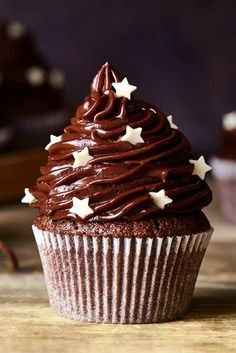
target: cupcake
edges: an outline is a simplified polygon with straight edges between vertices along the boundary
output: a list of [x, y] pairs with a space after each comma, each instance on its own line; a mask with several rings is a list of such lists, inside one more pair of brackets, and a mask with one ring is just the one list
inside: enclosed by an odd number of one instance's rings
[[213, 173], [220, 200], [221, 209], [226, 219], [232, 222], [236, 223], [236, 110], [223, 116], [222, 127], [222, 137], [221, 146], [217, 156], [212, 159]]
[[206, 172], [209, 168], [202, 157], [197, 159], [192, 155], [190, 144], [174, 123], [171, 116], [166, 117], [159, 109], [148, 103], [134, 98], [132, 93], [138, 88], [122, 78], [110, 64], [105, 63], [93, 80], [90, 93], [78, 108], [71, 122], [60, 136], [51, 135], [50, 141], [46, 148], [49, 154], [47, 165], [41, 168], [41, 174], [34, 188], [26, 189], [23, 201], [40, 210], [34, 222], [33, 229], [43, 266], [51, 306], [57, 314], [73, 319], [92, 322], [115, 323], [146, 323], [167, 321], [181, 318], [188, 310], [200, 265], [213, 230], [201, 209], [211, 202], [212, 194], [204, 179]]
[[9, 144], [10, 143], [13, 132], [11, 128], [3, 118], [1, 115], [1, 110], [0, 112], [0, 152], [5, 150]]
[[[56, 132], [60, 131], [68, 121], [66, 110], [66, 103], [64, 97], [64, 76], [62, 72], [51, 67], [46, 61], [39, 51], [34, 38], [21, 23], [14, 22], [0, 24], [0, 102], [4, 116], [11, 127], [13, 132], [12, 149], [21, 149], [37, 147], [46, 142], [49, 134], [52, 129]], [[35, 136], [31, 140], [29, 136]]]

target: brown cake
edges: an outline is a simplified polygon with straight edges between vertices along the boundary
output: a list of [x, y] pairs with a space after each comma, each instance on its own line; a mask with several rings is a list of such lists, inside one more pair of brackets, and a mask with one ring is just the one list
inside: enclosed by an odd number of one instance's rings
[[[2, 111], [2, 115], [11, 127], [13, 134], [11, 144], [11, 149], [18, 149], [31, 147], [36, 147], [47, 141], [48, 135], [52, 129], [56, 132], [60, 132], [68, 120], [66, 113], [66, 103], [64, 97], [64, 75], [59, 71], [51, 67], [46, 61], [39, 51], [34, 38], [26, 29], [23, 25], [17, 22], [1, 23], [0, 29], [0, 104]], [[33, 139], [29, 137], [33, 135]]]
[[219, 204], [226, 219], [232, 222], [236, 223], [236, 112], [234, 111], [223, 116], [222, 137], [220, 149], [216, 157], [212, 161], [213, 171], [220, 200]]
[[49, 153], [47, 166], [41, 168], [42, 175], [37, 181], [35, 188], [25, 190], [25, 196], [21, 202], [27, 202], [39, 209], [39, 215], [34, 222], [33, 229], [38, 246], [44, 270], [51, 306], [60, 315], [84, 321], [116, 323], [142, 323], [168, 321], [182, 317], [189, 307], [200, 265], [212, 232], [212, 228], [201, 209], [210, 203], [212, 194], [204, 179], [206, 173], [209, 169], [203, 158], [194, 159], [189, 142], [173, 122], [171, 116], [166, 117], [159, 109], [149, 103], [135, 99], [132, 94], [136, 89], [125, 77], [122, 81], [117, 71], [107, 62], [100, 70], [93, 80], [90, 92], [61, 136], [51, 136], [51, 141], [46, 147]]

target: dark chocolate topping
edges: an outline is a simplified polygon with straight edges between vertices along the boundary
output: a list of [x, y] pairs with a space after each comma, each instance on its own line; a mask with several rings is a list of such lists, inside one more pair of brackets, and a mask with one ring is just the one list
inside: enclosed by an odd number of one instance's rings
[[[111, 83], [120, 82], [120, 76], [107, 62], [97, 74], [92, 82], [90, 95], [85, 98], [85, 102], [78, 107], [76, 114], [71, 120], [71, 125], [66, 127], [60, 141], [52, 145], [48, 151], [49, 155], [47, 165], [41, 168], [42, 175], [37, 181], [36, 188], [29, 190], [37, 200], [31, 206], [40, 208], [40, 214], [50, 216], [54, 220], [69, 218], [81, 220], [81, 218], [70, 211], [73, 196], [79, 199], [89, 198], [89, 205], [94, 213], [89, 215], [84, 219], [99, 221], [104, 221], [121, 219], [126, 220], [137, 220], [157, 213], [186, 213], [201, 209], [210, 203], [212, 196], [208, 185], [197, 176], [192, 174], [194, 166], [188, 162], [192, 157], [190, 144], [184, 135], [177, 129], [172, 129], [164, 114], [151, 104], [135, 99], [132, 95], [131, 100], [124, 97], [118, 99]], [[119, 140], [125, 134], [127, 125], [133, 128], [142, 128], [141, 135], [145, 143], [138, 143], [134, 145], [129, 142]], [[94, 157], [83, 167], [73, 168], [74, 159], [72, 153], [81, 150], [87, 146], [89, 150], [89, 154]], [[167, 196], [174, 200], [161, 209], [154, 204], [149, 192], [157, 192], [163, 188]]]

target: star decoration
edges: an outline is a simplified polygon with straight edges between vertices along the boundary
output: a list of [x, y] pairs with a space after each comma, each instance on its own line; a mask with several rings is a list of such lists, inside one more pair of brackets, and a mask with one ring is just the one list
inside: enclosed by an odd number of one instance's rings
[[115, 83], [117, 82], [112, 83], [112, 86], [115, 88], [116, 92], [116, 96], [117, 98], [124, 97], [130, 100], [131, 98], [131, 93], [135, 91], [137, 88], [136, 86], [132, 85], [130, 85], [126, 77], [120, 82]]
[[73, 205], [72, 207], [69, 211], [77, 215], [81, 218], [83, 219], [87, 216], [94, 213], [92, 209], [89, 205], [89, 198], [85, 198], [81, 200], [81, 199], [74, 197], [73, 196], [72, 203], [73, 201]]
[[50, 83], [52, 87], [57, 88], [61, 88], [63, 87], [65, 82], [65, 78], [63, 72], [60, 72], [62, 71], [56, 69], [52, 69], [49, 74], [48, 80], [49, 78], [49, 83]]
[[196, 175], [200, 177], [203, 181], [205, 178], [206, 173], [212, 169], [209, 165], [207, 165], [203, 156], [201, 156], [198, 160], [194, 160], [190, 159], [189, 162], [194, 165], [194, 169], [193, 170], [192, 175]]
[[174, 129], [178, 129], [178, 126], [173, 123], [173, 119], [172, 115], [168, 115], [170, 116], [167, 116], [167, 121], [168, 119], [171, 128]]
[[89, 150], [88, 147], [85, 147], [83, 150], [74, 152], [73, 154], [74, 160], [73, 168], [81, 167], [82, 166], [86, 166], [88, 162], [94, 158], [94, 157], [89, 154]]
[[61, 141], [61, 136], [50, 135], [50, 141], [46, 147], [45, 146], [45, 150], [48, 150], [52, 145]]
[[31, 204], [32, 202], [36, 201], [36, 200], [32, 194], [30, 193], [29, 188], [26, 188], [24, 189], [25, 195], [22, 199], [21, 202], [23, 203], [27, 203]]
[[6, 28], [6, 32], [9, 38], [15, 40], [15, 39], [19, 39], [21, 37], [25, 34], [25, 28], [21, 23], [17, 22], [11, 22]]
[[225, 130], [230, 131], [236, 129], [236, 112], [234, 111], [230, 113], [224, 115], [223, 120], [223, 126]]
[[44, 69], [43, 69], [39, 67], [31, 66], [26, 72], [26, 78], [29, 83], [33, 86], [39, 86], [43, 84], [46, 78]]
[[126, 129], [126, 134], [123, 136], [122, 136], [120, 140], [129, 142], [134, 145], [138, 143], [144, 143], [144, 141], [142, 137], [141, 136], [142, 130], [141, 126], [140, 128], [133, 128], [129, 126], [127, 126]]
[[160, 208], [163, 209], [165, 208], [165, 204], [166, 205], [173, 202], [173, 200], [166, 195], [164, 189], [159, 190], [161, 191], [155, 192], [149, 192], [149, 194], [151, 197], [155, 205]]

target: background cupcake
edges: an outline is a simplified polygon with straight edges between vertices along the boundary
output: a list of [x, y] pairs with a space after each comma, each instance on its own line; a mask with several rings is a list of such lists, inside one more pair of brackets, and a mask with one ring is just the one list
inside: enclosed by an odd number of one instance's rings
[[210, 168], [202, 156], [198, 159], [194, 158], [188, 141], [175, 125], [171, 116], [166, 117], [154, 106], [146, 102], [135, 99], [132, 94], [138, 87], [129, 84], [127, 78], [121, 79], [116, 70], [107, 62], [93, 79], [90, 93], [60, 137], [52, 135], [50, 143], [46, 146], [49, 156], [47, 165], [41, 169], [42, 175], [38, 180], [35, 188], [25, 189], [25, 196], [22, 201], [39, 209], [39, 215], [35, 220], [33, 228], [44, 270], [51, 306], [60, 315], [79, 320], [98, 322], [127, 323], [142, 323], [168, 321], [182, 317], [189, 307], [200, 265], [212, 232], [211, 226], [201, 209], [209, 204], [212, 197], [211, 192], [204, 179], [206, 173]]
[[11, 127], [5, 120], [3, 116], [3, 114], [0, 108], [0, 152], [6, 150], [6, 149], [9, 144], [11, 140], [12, 134], [13, 136], [13, 131]]
[[221, 209], [225, 217], [232, 222], [236, 223], [236, 111], [227, 114], [223, 116], [222, 133], [222, 137], [221, 146], [219, 151], [217, 155], [212, 161], [213, 173], [216, 181], [216, 185], [219, 193]]
[[64, 97], [64, 76], [62, 72], [51, 67], [46, 61], [39, 51], [32, 36], [20, 22], [9, 22], [0, 24], [0, 106], [3, 111], [3, 115], [11, 127], [13, 134], [11, 144], [11, 149], [23, 149], [36, 147], [46, 142], [49, 133], [52, 129], [56, 132], [62, 129], [66, 121], [66, 103]]

